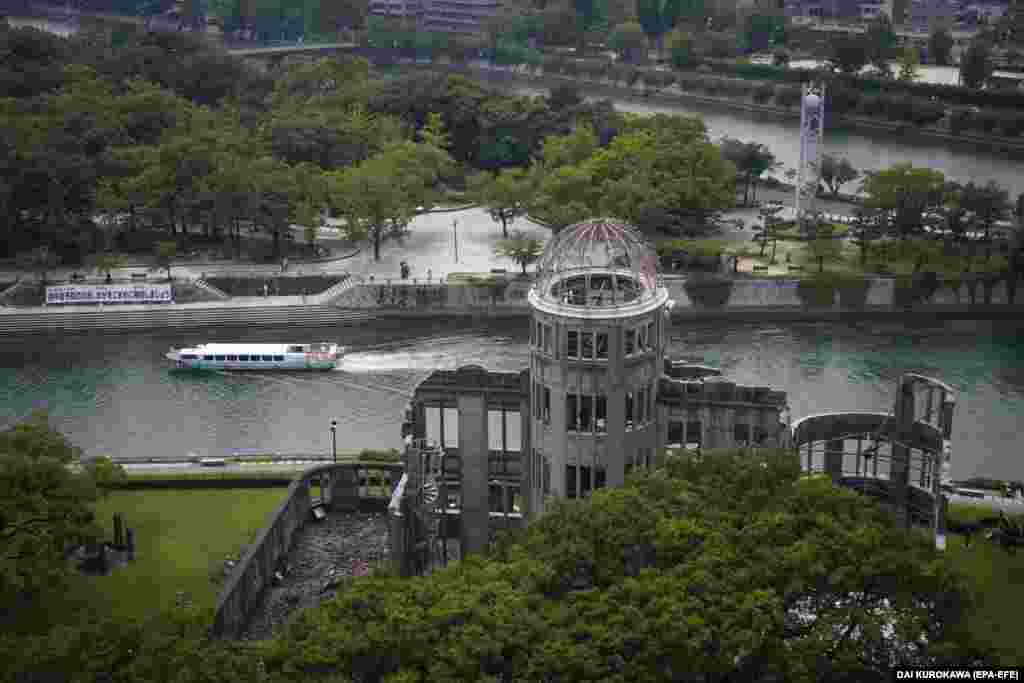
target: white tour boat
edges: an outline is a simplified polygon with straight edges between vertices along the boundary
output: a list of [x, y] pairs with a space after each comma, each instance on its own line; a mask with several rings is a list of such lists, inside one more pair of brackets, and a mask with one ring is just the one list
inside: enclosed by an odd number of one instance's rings
[[283, 344], [210, 343], [188, 348], [171, 348], [165, 355], [179, 369], [219, 370], [333, 370], [345, 353], [345, 348], [336, 343], [322, 343]]

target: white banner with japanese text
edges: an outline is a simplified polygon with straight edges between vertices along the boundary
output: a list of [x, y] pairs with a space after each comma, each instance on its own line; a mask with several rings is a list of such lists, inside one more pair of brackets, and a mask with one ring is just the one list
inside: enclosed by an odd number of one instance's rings
[[46, 288], [46, 304], [86, 304], [109, 303], [173, 303], [173, 291], [170, 283], [158, 284], [91, 285], [72, 285], [52, 286]]

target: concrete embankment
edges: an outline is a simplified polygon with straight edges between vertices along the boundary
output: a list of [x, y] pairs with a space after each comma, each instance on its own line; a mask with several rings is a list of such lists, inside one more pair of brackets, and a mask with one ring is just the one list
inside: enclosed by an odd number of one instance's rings
[[[399, 283], [362, 283], [349, 287], [329, 304], [306, 304], [261, 299], [158, 306], [91, 307], [87, 310], [44, 308], [16, 311], [7, 309], [0, 316], [0, 334], [139, 331], [158, 329], [200, 329], [210, 327], [312, 327], [341, 324], [358, 324], [385, 318], [422, 319], [439, 317], [489, 319], [526, 317], [530, 312], [527, 296], [533, 280], [518, 278], [489, 285], [455, 285]], [[847, 322], [868, 320], [919, 324], [948, 321], [969, 331], [980, 329], [978, 321], [1024, 322], [1024, 303], [1010, 304], [1005, 282], [998, 282], [985, 294], [980, 283], [955, 289], [940, 289], [910, 303], [892, 278], [876, 278], [868, 281], [855, 302], [846, 300], [849, 293], [835, 292], [829, 301], [805, 301], [797, 280], [748, 279], [695, 285], [684, 278], [671, 276], [664, 278], [670, 297], [676, 302], [671, 314], [675, 320], [727, 320], [741, 322]]]
[[170, 304], [158, 306], [91, 307], [76, 310], [35, 308], [22, 311], [5, 311], [0, 317], [0, 335], [140, 331], [167, 329], [186, 329], [195, 330], [213, 327], [248, 327], [252, 326], [279, 327], [289, 326], [312, 327], [328, 324], [356, 324], [370, 320], [375, 316], [369, 311], [344, 310], [328, 305], [278, 305], [244, 306], [227, 301], [215, 306], [199, 304]]

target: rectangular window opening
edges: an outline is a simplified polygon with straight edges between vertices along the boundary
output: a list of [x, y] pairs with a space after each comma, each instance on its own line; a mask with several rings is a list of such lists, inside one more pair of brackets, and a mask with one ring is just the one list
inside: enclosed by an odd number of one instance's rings
[[597, 359], [604, 360], [608, 359], [608, 333], [596, 333], [596, 349]]
[[668, 429], [667, 440], [668, 444], [682, 444], [684, 436], [684, 426], [682, 421], [671, 420], [668, 425]]
[[569, 498], [577, 498], [576, 475], [576, 466], [572, 465], [566, 465], [566, 496]]
[[567, 394], [566, 399], [566, 427], [568, 431], [578, 431], [577, 396], [574, 394]]
[[443, 409], [443, 442], [442, 447], [449, 448], [447, 447], [456, 448], [459, 446], [459, 414], [457, 408], [446, 408]]
[[594, 428], [593, 421], [593, 397], [589, 395], [584, 395], [580, 397], [580, 430], [584, 432], [593, 432]]
[[571, 359], [579, 359], [580, 348], [579, 331], [572, 330], [567, 332], [567, 357]]
[[544, 424], [549, 425], [551, 420], [551, 390], [547, 387], [543, 387], [543, 420]]
[[635, 329], [627, 329], [625, 332], [625, 356], [633, 355], [636, 351], [637, 334]]
[[521, 413], [518, 411], [507, 411], [504, 413], [505, 423], [505, 451], [519, 454], [522, 450], [522, 434]]
[[603, 395], [596, 396], [595, 411], [596, 418], [595, 423], [597, 433], [603, 434], [607, 432], [607, 398]]
[[588, 466], [579, 466], [580, 474], [580, 497], [584, 497], [590, 494], [591, 490], [591, 468]]
[[582, 349], [581, 358], [585, 360], [594, 360], [594, 333], [590, 332], [582, 332]]

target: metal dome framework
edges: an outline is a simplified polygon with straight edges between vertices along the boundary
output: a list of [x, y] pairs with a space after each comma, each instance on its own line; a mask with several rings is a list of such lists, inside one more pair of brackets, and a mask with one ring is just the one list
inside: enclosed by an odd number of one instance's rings
[[606, 308], [639, 303], [655, 298], [664, 285], [659, 269], [656, 253], [646, 238], [633, 227], [616, 219], [602, 218], [585, 221], [566, 227], [549, 241], [538, 263], [539, 278], [535, 286], [536, 295], [551, 302], [576, 308]]

